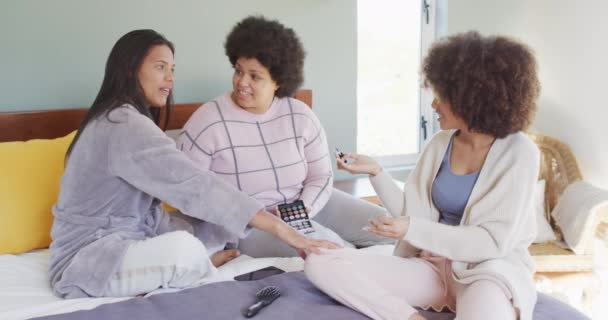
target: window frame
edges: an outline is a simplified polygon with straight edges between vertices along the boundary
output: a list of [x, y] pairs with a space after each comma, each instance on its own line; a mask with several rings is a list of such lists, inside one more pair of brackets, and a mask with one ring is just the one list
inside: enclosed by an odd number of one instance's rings
[[[376, 161], [383, 167], [389, 171], [392, 169], [396, 170], [413, 167], [417, 161], [424, 147], [431, 137], [438, 129], [433, 109], [431, 107], [433, 96], [431, 90], [419, 87], [418, 112], [419, 123], [418, 127], [419, 131], [418, 152], [416, 153], [381, 156], [375, 156]], [[437, 5], [441, 5], [442, 0], [421, 0], [420, 4], [422, 8], [421, 13], [421, 29], [420, 27], [421, 37], [420, 56], [422, 60], [428, 50], [437, 37], [438, 22], [437, 15], [438, 10]], [[421, 125], [422, 116], [426, 121], [427, 134], [425, 139]], [[425, 3], [428, 4], [428, 24], [426, 21], [426, 14], [424, 8]]]

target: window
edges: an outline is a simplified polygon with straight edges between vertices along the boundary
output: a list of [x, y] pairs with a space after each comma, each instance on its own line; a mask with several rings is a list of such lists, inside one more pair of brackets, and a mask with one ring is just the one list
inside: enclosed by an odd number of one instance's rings
[[358, 0], [357, 6], [358, 44], [358, 76], [357, 87], [358, 115], [357, 152], [373, 156], [385, 167], [413, 164], [416, 160], [424, 142], [424, 128], [421, 124], [426, 123], [427, 139], [432, 133], [432, 114], [430, 94], [421, 89], [419, 72], [421, 57], [435, 38], [434, 8], [435, 0], [417, 1], [389, 0], [376, 1]]

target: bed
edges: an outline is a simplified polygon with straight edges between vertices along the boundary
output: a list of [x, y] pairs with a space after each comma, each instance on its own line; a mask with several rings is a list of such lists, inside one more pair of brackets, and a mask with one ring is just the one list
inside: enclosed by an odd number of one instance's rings
[[[54, 296], [49, 285], [48, 272], [49, 250], [43, 247], [21, 253], [0, 255], [0, 319], [25, 319], [41, 317], [48, 319], [86, 319], [123, 318], [127, 316], [134, 319], [192, 319], [188, 314], [200, 314], [202, 319], [229, 319], [242, 318], [238, 312], [242, 306], [226, 306], [217, 303], [218, 311], [204, 310], [196, 303], [192, 303], [185, 309], [178, 303], [202, 296], [213, 297], [215, 292], [223, 292], [227, 295], [241, 293], [260, 285], [274, 281], [292, 285], [299, 291], [285, 292], [285, 298], [278, 299], [273, 309], [259, 314], [257, 319], [308, 319], [312, 316], [317, 319], [367, 319], [364, 316], [340, 305], [311, 286], [301, 274], [304, 261], [299, 258], [253, 258], [243, 255], [219, 268], [219, 272], [203, 286], [180, 291], [160, 289], [143, 297], [133, 298], [92, 298], [65, 300]], [[0, 142], [17, 141], [28, 141], [32, 139], [52, 139], [64, 136], [77, 129], [86, 109], [53, 110], [0, 113]], [[547, 296], [541, 296], [535, 312], [535, 319], [586, 319], [581, 313]], [[179, 130], [192, 113], [203, 103], [175, 104], [166, 130]], [[274, 266], [288, 273], [241, 285], [233, 281], [234, 276], [267, 267]], [[296, 98], [312, 106], [312, 90], [299, 90]], [[385, 245], [362, 249], [382, 254], [392, 254], [392, 245]], [[454, 315], [449, 313], [426, 313], [427, 319], [442, 320], [453, 319]], [[167, 315], [167, 309], [182, 309], [184, 313]], [[304, 306], [306, 311], [293, 311]], [[205, 313], [215, 315], [205, 317]], [[0, 226], [5, 222], [0, 220]]]
[[[91, 309], [100, 305], [122, 301], [129, 298], [97, 298], [71, 299], [65, 300], [54, 296], [49, 285], [49, 281], [47, 276], [49, 253], [48, 249], [40, 249], [17, 255], [0, 255], [0, 319], [6, 320], [13, 319], [26, 319], [48, 315], [65, 313], [78, 310]], [[241, 256], [221, 267], [218, 275], [210, 279], [208, 283], [231, 280], [234, 276], [263, 268], [269, 266], [275, 266], [286, 271], [300, 271], [304, 262], [299, 258], [259, 258], [255, 259], [245, 256]], [[154, 294], [171, 292], [171, 290], [157, 290]]]

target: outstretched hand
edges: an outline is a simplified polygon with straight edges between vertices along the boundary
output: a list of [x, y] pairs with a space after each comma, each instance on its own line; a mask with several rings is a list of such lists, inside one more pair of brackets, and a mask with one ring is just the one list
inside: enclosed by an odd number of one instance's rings
[[274, 235], [283, 242], [296, 250], [305, 259], [307, 252], [311, 252], [321, 254], [321, 249], [336, 249], [341, 248], [341, 246], [333, 242], [322, 240], [309, 239], [288, 225], [280, 218], [264, 209], [260, 209], [249, 222], [250, 226]]
[[343, 247], [331, 241], [323, 240], [310, 239], [306, 237], [300, 233], [290, 227], [288, 227], [282, 232], [277, 235], [282, 241], [296, 250], [300, 256], [305, 259], [308, 253], [312, 252], [313, 253], [320, 254], [322, 253], [321, 249], [338, 249]]
[[363, 228], [365, 230], [375, 234], [379, 236], [385, 237], [397, 240], [400, 240], [404, 238], [409, 228], [409, 224], [410, 220], [409, 216], [401, 216], [396, 218], [387, 216], [379, 216], [369, 221], [369, 225]]
[[342, 157], [336, 156], [337, 165], [338, 169], [346, 171], [352, 174], [368, 174], [374, 176], [378, 174], [382, 169], [380, 165], [372, 158], [368, 156], [354, 153], [346, 153]]

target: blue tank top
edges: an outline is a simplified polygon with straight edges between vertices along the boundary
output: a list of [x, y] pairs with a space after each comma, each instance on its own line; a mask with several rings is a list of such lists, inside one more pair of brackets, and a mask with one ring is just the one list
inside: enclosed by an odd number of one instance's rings
[[450, 140], [447, 152], [445, 154], [436, 177], [433, 183], [432, 188], [431, 195], [433, 203], [438, 210], [440, 214], [439, 222], [448, 225], [459, 225], [469, 198], [479, 174], [479, 170], [466, 175], [457, 175], [452, 172], [450, 163], [453, 141], [453, 135]]

